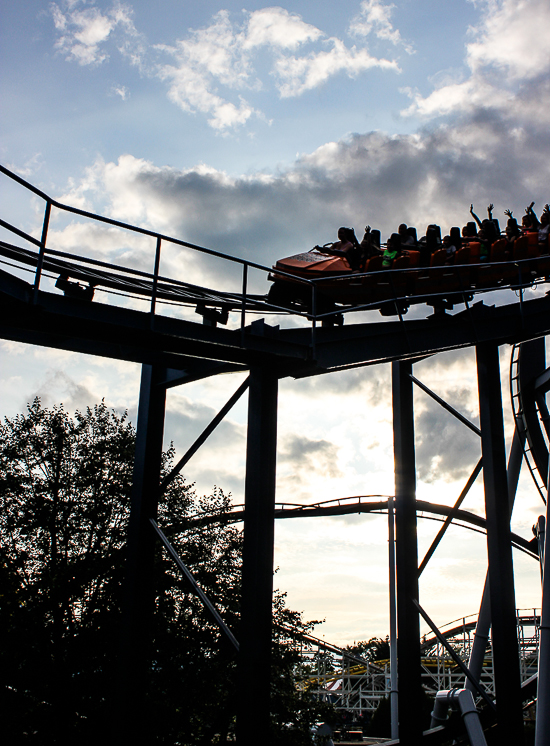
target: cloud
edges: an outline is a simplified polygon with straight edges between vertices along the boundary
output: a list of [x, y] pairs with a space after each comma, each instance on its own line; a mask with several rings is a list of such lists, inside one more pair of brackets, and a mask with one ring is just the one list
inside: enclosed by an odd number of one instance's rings
[[279, 7], [269, 7], [250, 13], [246, 31], [246, 36], [243, 42], [243, 49], [264, 46], [269, 46], [282, 49], [294, 49], [303, 43], [316, 41], [324, 35], [317, 27], [305, 23], [299, 16]]
[[347, 48], [341, 40], [334, 38], [326, 42], [332, 44], [332, 49], [300, 57], [281, 57], [276, 60], [273, 73], [278, 80], [278, 89], [282, 98], [294, 97], [319, 86], [338, 73], [345, 72], [350, 77], [356, 77], [359, 73], [374, 67], [393, 70], [399, 73], [399, 68], [396, 62], [371, 56], [367, 49]]
[[8, 164], [8, 168], [23, 177], [30, 177], [40, 170], [44, 164], [42, 153], [36, 153], [30, 158], [20, 167], [12, 164]]
[[[244, 463], [247, 427], [226, 416], [184, 468], [183, 473], [196, 482], [199, 492], [208, 492], [214, 484], [222, 485], [225, 492], [232, 492], [241, 498], [243, 487]], [[173, 394], [169, 401], [165, 423], [165, 449], [172, 441], [176, 449], [175, 464], [182, 457], [217, 413], [216, 409], [200, 401], [194, 400], [179, 392]]]
[[496, 87], [482, 76], [476, 75], [465, 81], [448, 84], [436, 90], [425, 98], [418, 92], [405, 88], [401, 90], [415, 101], [406, 109], [401, 112], [404, 116], [417, 115], [428, 118], [451, 113], [457, 111], [464, 113], [474, 111], [482, 107], [502, 109], [509, 105], [513, 105], [513, 95], [507, 91]]
[[[428, 223], [437, 222], [445, 229], [466, 223], [470, 202], [495, 202], [495, 215], [500, 216], [505, 208], [521, 209], [533, 199], [543, 204], [548, 200], [547, 185], [550, 181], [550, 162], [540, 156], [550, 144], [550, 136], [544, 122], [529, 120], [531, 92], [516, 96], [514, 109], [505, 116], [483, 110], [453, 126], [443, 125], [411, 135], [389, 136], [377, 131], [327, 144], [300, 159], [291, 167], [278, 173], [231, 176], [219, 170], [201, 165], [185, 170], [158, 166], [128, 154], [111, 163], [98, 162], [66, 192], [66, 201], [81, 200], [103, 202], [106, 213], [118, 219], [130, 221], [245, 258], [271, 263], [274, 259], [333, 239], [339, 225], [352, 225], [359, 231], [367, 223], [382, 230], [383, 240], [402, 222], [416, 226], [420, 235]], [[550, 84], [537, 93], [537, 103], [550, 102]]]
[[97, 397], [84, 385], [75, 381], [63, 371], [59, 369], [50, 369], [36, 390], [27, 397], [27, 402], [32, 402], [35, 397], [39, 397], [44, 407], [50, 407], [58, 404], [62, 402], [66, 411], [71, 412], [78, 410], [82, 411], [97, 402]]
[[[64, 10], [54, 2], [50, 7], [58, 37], [54, 47], [69, 59], [83, 66], [99, 65], [108, 60], [111, 47], [115, 46], [121, 55], [144, 74], [161, 80], [168, 85], [167, 97], [185, 112], [207, 115], [210, 127], [222, 134], [247, 124], [252, 118], [266, 119], [265, 114], [251, 104], [245, 96], [266, 88], [272, 79], [281, 98], [296, 97], [322, 85], [337, 74], [344, 74], [352, 78], [374, 67], [400, 72], [396, 61], [373, 56], [365, 47], [348, 47], [339, 38], [328, 38], [322, 30], [306, 22], [298, 15], [280, 7], [268, 7], [251, 12], [243, 11], [244, 17], [240, 23], [233, 21], [228, 10], [219, 10], [204, 28], [189, 29], [187, 36], [176, 41], [174, 45], [160, 44], [148, 47], [144, 36], [135, 28], [130, 7], [116, 2], [104, 13], [95, 7], [78, 8], [79, 2], [65, 1]], [[378, 38], [394, 44], [399, 40], [399, 32], [392, 29], [387, 10], [375, 4], [366, 15], [373, 16]], [[262, 69], [266, 52], [268, 60], [268, 77], [262, 80], [256, 69], [258, 58]], [[111, 89], [125, 100], [128, 91], [123, 85]]]
[[[217, 93], [217, 87], [258, 90], [266, 85], [255, 75], [253, 53], [264, 47], [272, 56], [271, 74], [274, 78], [281, 98], [295, 97], [321, 85], [334, 75], [345, 72], [351, 78], [373, 67], [398, 70], [397, 62], [373, 57], [366, 49], [348, 48], [338, 38], [324, 39], [325, 33], [282, 8], [265, 8], [249, 14], [246, 22], [240, 26], [232, 24], [228, 10], [219, 11], [206, 28], [191, 31], [187, 38], [178, 41], [175, 47], [160, 46], [156, 48], [173, 56], [177, 64], [160, 66], [158, 75], [170, 83], [169, 98], [186, 111], [197, 111], [212, 115], [208, 123], [219, 131], [245, 123], [253, 116], [264, 116], [240, 96], [238, 105]], [[298, 55], [288, 55], [289, 51], [321, 40], [332, 47], [327, 51], [322, 49]]]
[[[166, 430], [172, 440], [181, 448], [188, 448], [194, 441], [211, 422], [218, 413], [216, 409], [204, 403], [195, 401], [179, 393], [174, 399], [167, 417], [167, 426]], [[245, 441], [245, 429], [226, 416], [209, 438], [208, 443], [214, 443], [217, 449], [230, 452], [241, 449]]]
[[307, 392], [308, 396], [324, 397], [328, 395], [342, 397], [343, 400], [350, 395], [360, 396], [362, 401], [367, 401], [372, 408], [390, 400], [391, 394], [391, 383], [388, 368], [383, 366], [373, 366], [365, 368], [345, 370], [304, 379], [292, 384], [301, 393]]
[[170, 84], [168, 95], [170, 99], [184, 110], [190, 112], [197, 111], [212, 115], [208, 121], [212, 127], [219, 130], [244, 124], [255, 112], [253, 108], [240, 96], [238, 106], [218, 95], [215, 91], [217, 83], [235, 90], [254, 86], [250, 82], [250, 69], [247, 57], [243, 52], [243, 34], [235, 33], [227, 11], [221, 10], [214, 16], [211, 25], [203, 29], [191, 30], [189, 37], [178, 41], [175, 47], [157, 45], [157, 49], [172, 56], [177, 61], [175, 65], [161, 65], [158, 69], [158, 76]]
[[123, 101], [125, 101], [129, 98], [130, 94], [129, 90], [125, 86], [121, 85], [113, 85], [111, 89], [112, 94], [120, 96]]
[[396, 5], [392, 4], [387, 5], [379, 0], [362, 0], [360, 12], [351, 22], [349, 28], [349, 34], [356, 36], [367, 36], [372, 33], [380, 40], [388, 41], [395, 45], [402, 45], [408, 53], [413, 53], [413, 47], [402, 40], [399, 30], [394, 28], [391, 22], [391, 14]]
[[401, 114], [428, 117], [476, 111], [480, 107], [505, 111], [514, 107], [516, 93], [533, 81], [546, 82], [550, 68], [550, 44], [545, 37], [535, 40], [535, 29], [549, 28], [550, 20], [550, 7], [545, 0], [528, 0], [518, 3], [513, 0], [482, 0], [479, 4], [484, 10], [480, 24], [470, 29], [470, 33], [474, 40], [467, 44], [465, 50], [465, 63], [470, 71], [469, 79], [445, 83], [424, 98], [418, 91], [405, 90], [414, 102]]
[[[480, 456], [480, 440], [474, 433], [427, 395], [423, 395], [417, 401], [415, 422], [417, 469], [419, 478], [428, 483], [439, 481], [451, 482], [468, 477]], [[468, 387], [454, 387], [447, 390], [443, 398], [460, 413], [464, 414], [475, 424], [479, 426], [475, 396], [478, 392]]]
[[330, 478], [337, 478], [343, 476], [338, 466], [338, 448], [335, 444], [323, 439], [317, 440], [310, 439], [306, 436], [294, 435], [289, 435], [284, 440], [279, 452], [278, 460], [293, 469], [295, 481], [301, 481], [301, 476], [314, 471], [317, 477], [322, 476]]
[[[109, 163], [99, 159], [86, 170], [80, 179], [69, 182], [61, 201], [269, 266], [277, 259], [335, 239], [339, 225], [352, 225], [360, 234], [366, 223], [381, 230], [383, 241], [402, 222], [415, 226], [421, 236], [429, 223], [438, 223], [446, 233], [452, 225], [462, 226], [469, 218], [469, 203], [495, 204], [495, 216], [502, 218], [504, 209], [521, 210], [534, 199], [539, 206], [549, 201], [550, 161], [542, 156], [550, 145], [550, 77], [527, 80], [515, 91], [506, 92], [511, 102], [502, 108], [489, 108], [481, 98], [459, 117], [406, 135], [388, 135], [382, 132], [359, 133], [324, 145], [299, 157], [293, 165], [277, 171], [231, 175], [201, 162], [185, 170], [157, 165], [128, 153]], [[228, 265], [213, 265], [200, 256], [184, 261], [182, 252], [164, 265], [163, 273], [180, 278], [183, 268], [189, 281], [230, 290], [238, 289]], [[67, 249], [98, 244], [97, 228], [74, 227], [51, 226], [57, 242]], [[152, 255], [152, 248], [134, 238], [120, 247], [140, 260]], [[116, 232], [104, 232], [106, 253], [100, 258], [116, 257]], [[234, 64], [227, 48], [220, 59], [204, 62], [213, 70]], [[249, 69], [237, 59], [232, 75], [235, 81], [248, 79]], [[217, 34], [235, 39], [226, 16], [220, 16]], [[260, 277], [255, 292], [265, 292], [265, 277]]]
[[51, 2], [50, 9], [55, 27], [59, 35], [54, 47], [65, 55], [67, 60], [75, 61], [82, 66], [100, 64], [110, 58], [105, 46], [111, 36], [117, 31], [119, 32], [119, 51], [134, 64], [138, 64], [144, 51], [142, 40], [132, 21], [132, 9], [128, 6], [117, 2], [104, 14], [94, 6], [83, 9], [77, 9], [78, 2], [66, 0], [64, 4], [66, 9], [64, 13], [58, 4]]
[[480, 4], [486, 8], [481, 25], [471, 32], [477, 39], [467, 45], [467, 61], [473, 72], [485, 67], [493, 67], [503, 72], [512, 79], [532, 79], [547, 71], [550, 66], [550, 44], [546, 38], [536, 39], [536, 29], [547, 29], [550, 23], [550, 7], [545, 0], [524, 0], [520, 4], [515, 0], [486, 0]]

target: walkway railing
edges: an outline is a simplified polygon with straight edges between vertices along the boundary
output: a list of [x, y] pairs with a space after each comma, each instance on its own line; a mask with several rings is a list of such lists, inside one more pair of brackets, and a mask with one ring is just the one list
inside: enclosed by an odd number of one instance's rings
[[[276, 269], [277, 277], [287, 278], [293, 283], [301, 283], [307, 290], [304, 295], [311, 294], [311, 301], [304, 310], [268, 303], [266, 295], [256, 295], [250, 292], [250, 269], [258, 270], [267, 276], [274, 272], [273, 268], [157, 232], [64, 204], [54, 199], [5, 167], [0, 164], [0, 172], [44, 201], [45, 205], [40, 240], [0, 218], [0, 226], [37, 248], [37, 254], [2, 242], [3, 254], [12, 250], [19, 261], [35, 266], [32, 301], [36, 304], [45, 267], [50, 267], [53, 272], [66, 271], [71, 268], [93, 283], [122, 287], [122, 294], [145, 296], [150, 299], [150, 315], [154, 318], [158, 303], [169, 298], [176, 303], [186, 305], [205, 305], [229, 308], [240, 315], [240, 329], [245, 329], [247, 312], [289, 314], [309, 320], [312, 326], [312, 345], [315, 346], [315, 329], [319, 322], [332, 320], [341, 313], [377, 310], [384, 306], [401, 320], [411, 302], [429, 304], [444, 296], [450, 296], [470, 310], [469, 304], [475, 294], [513, 289], [519, 293], [520, 312], [523, 312], [523, 295], [525, 288], [537, 283], [546, 281], [546, 277], [534, 278], [529, 269], [533, 267], [533, 258], [507, 262], [485, 263], [478, 265], [458, 265], [451, 267], [418, 267], [399, 269], [399, 288], [395, 288], [396, 270], [381, 270], [369, 273], [352, 273], [354, 283], [375, 275], [377, 283], [386, 285], [386, 296], [368, 302], [347, 306], [339, 306], [334, 310], [322, 313], [317, 311], [326, 278], [307, 279]], [[147, 272], [54, 249], [47, 245], [52, 208], [137, 234], [155, 239], [155, 248], [151, 256], [151, 271]], [[188, 283], [161, 275], [160, 270], [163, 248], [167, 245], [184, 248], [240, 267], [240, 288], [238, 292], [225, 292]], [[407, 279], [430, 273], [444, 269], [453, 271], [459, 285], [442, 293], [441, 288], [436, 288], [436, 292], [418, 293], [403, 292]], [[481, 267], [490, 279], [492, 268], [496, 272], [505, 268], [508, 275], [506, 284], [472, 287], [468, 279], [470, 271]], [[331, 284], [350, 281], [350, 273], [330, 277]]]
[[[67, 260], [88, 267], [91, 280], [98, 277], [105, 279], [105, 274], [96, 275], [98, 271], [111, 270], [110, 280], [114, 282], [113, 273], [122, 284], [127, 283], [129, 293], [133, 292], [150, 295], [150, 313], [154, 315], [163, 283], [169, 284], [176, 294], [186, 291], [190, 294], [183, 296], [181, 302], [190, 304], [202, 300], [210, 301], [212, 305], [226, 303], [239, 312], [241, 329], [246, 325], [246, 314], [248, 310], [279, 310], [265, 302], [265, 297], [252, 294], [248, 291], [250, 269], [256, 269], [268, 275], [273, 268], [211, 249], [161, 233], [93, 213], [59, 202], [0, 164], [0, 172], [43, 200], [45, 204], [40, 240], [0, 218], [0, 226], [38, 248], [38, 256], [33, 256], [36, 263], [33, 287], [33, 303], [37, 302], [45, 263], [49, 258], [53, 258], [55, 268], [64, 268], [63, 261]], [[152, 258], [152, 271], [148, 272], [52, 249], [48, 245], [48, 235], [52, 208], [71, 214], [155, 239], [155, 250]], [[160, 275], [162, 249], [165, 244], [186, 248], [203, 255], [212, 256], [241, 268], [240, 293], [222, 292], [212, 290]], [[299, 282], [309, 287], [311, 293], [315, 296], [314, 284], [310, 280], [297, 278]], [[315, 314], [297, 311], [292, 314], [315, 320]], [[280, 272], [291, 279], [297, 281], [295, 276]], [[289, 313], [289, 309], [283, 309], [283, 313]], [[29, 251], [26, 258], [30, 260]]]

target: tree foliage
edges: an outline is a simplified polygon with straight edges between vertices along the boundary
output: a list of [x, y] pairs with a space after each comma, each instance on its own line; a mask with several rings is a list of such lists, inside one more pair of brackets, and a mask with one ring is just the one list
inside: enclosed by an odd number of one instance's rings
[[[126, 529], [129, 515], [135, 432], [125, 413], [120, 415], [101, 404], [71, 416], [60, 406], [46, 410], [36, 398], [25, 413], [0, 424], [0, 570], [1, 574], [0, 665], [4, 711], [9, 711], [8, 734], [11, 743], [59, 744], [94, 743], [105, 734], [114, 697], [115, 665], [121, 632], [120, 611]], [[153, 661], [150, 669], [147, 705], [155, 722], [154, 743], [221, 744], [232, 727], [237, 692], [235, 655], [180, 577], [178, 570], [159, 545], [155, 561], [156, 590], [153, 635]], [[161, 499], [158, 521], [184, 561], [232, 630], [238, 635], [242, 536], [235, 526], [191, 519], [198, 513], [225, 513], [230, 509], [229, 497], [216, 487], [210, 496], [197, 496], [192, 486], [177, 476]], [[321, 713], [307, 691], [294, 685], [300, 666], [296, 640], [313, 626], [285, 607], [284, 595], [277, 594], [274, 603], [275, 636], [272, 710], [282, 743], [307, 743], [309, 726]], [[163, 456], [163, 476], [170, 471], [174, 454], [171, 448]]]
[[368, 661], [372, 662], [384, 660], [388, 660], [390, 656], [389, 639], [389, 635], [385, 638], [373, 637], [366, 641], [360, 641], [352, 645], [348, 645], [345, 649], [352, 655], [360, 657]]

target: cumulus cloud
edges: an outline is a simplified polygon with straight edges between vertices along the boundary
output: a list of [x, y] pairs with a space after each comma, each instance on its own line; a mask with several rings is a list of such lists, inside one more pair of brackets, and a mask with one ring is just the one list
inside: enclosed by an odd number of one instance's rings
[[380, 59], [371, 55], [367, 49], [347, 48], [341, 40], [334, 38], [327, 41], [333, 46], [330, 50], [313, 53], [307, 56], [297, 57], [281, 57], [275, 62], [274, 74], [278, 80], [278, 88], [282, 98], [298, 96], [309, 90], [317, 87], [336, 74], [344, 71], [350, 77], [356, 77], [359, 73], [374, 67], [399, 71], [399, 66], [395, 60]]
[[391, 19], [392, 12], [395, 7], [395, 4], [385, 4], [379, 0], [362, 0], [360, 7], [360, 11], [351, 22], [349, 28], [349, 34], [356, 36], [366, 36], [373, 34], [380, 40], [388, 41], [395, 45], [402, 45], [409, 54], [414, 51], [411, 45], [403, 41], [399, 30], [394, 28]]
[[545, 38], [534, 41], [533, 29], [547, 29], [550, 22], [550, 7], [545, 0], [524, 0], [520, 4], [514, 0], [486, 0], [480, 4], [485, 10], [481, 25], [472, 31], [475, 40], [467, 45], [467, 62], [474, 73], [482, 67], [490, 66], [502, 71], [513, 79], [521, 79], [534, 78], [547, 71], [550, 65], [550, 44]]
[[535, 97], [538, 105], [550, 104], [550, 83], [536, 91], [526, 90], [515, 97], [515, 106], [504, 115], [483, 110], [453, 126], [444, 125], [411, 135], [389, 136], [379, 132], [358, 135], [325, 145], [298, 160], [292, 167], [274, 174], [235, 176], [201, 165], [185, 170], [159, 166], [128, 154], [111, 163], [99, 161], [66, 190], [65, 201], [78, 204], [102, 204], [104, 212], [116, 218], [150, 227], [189, 241], [270, 265], [276, 259], [333, 239], [339, 225], [352, 225], [359, 231], [367, 223], [382, 230], [383, 240], [402, 222], [417, 226], [420, 235], [429, 223], [438, 222], [444, 229], [467, 222], [470, 202], [494, 203], [497, 217], [507, 208], [521, 210], [533, 199], [538, 203], [547, 203], [550, 163], [540, 155], [550, 144], [550, 134], [544, 122], [526, 116]]
[[476, 75], [464, 81], [450, 83], [434, 91], [424, 99], [420, 93], [404, 87], [403, 91], [413, 99], [413, 103], [401, 113], [406, 116], [413, 114], [428, 118], [441, 115], [446, 115], [456, 111], [465, 112], [471, 112], [482, 107], [491, 108], [503, 108], [507, 105], [512, 105], [513, 99], [513, 94], [497, 87], [482, 76]]
[[[252, 115], [261, 116], [241, 95], [237, 105], [216, 92], [216, 86], [224, 86], [229, 89], [261, 89], [266, 84], [255, 75], [253, 53], [263, 47], [272, 54], [271, 74], [275, 79], [281, 98], [295, 97], [321, 85], [340, 72], [352, 77], [375, 66], [398, 71], [397, 62], [373, 57], [366, 48], [347, 47], [339, 38], [326, 39], [321, 30], [303, 21], [301, 17], [282, 8], [263, 8], [247, 15], [247, 20], [240, 26], [232, 23], [228, 11], [222, 10], [217, 13], [208, 27], [191, 31], [187, 38], [178, 41], [175, 47], [160, 46], [156, 48], [175, 57], [175, 64], [160, 66], [158, 75], [170, 83], [169, 97], [184, 110], [212, 114], [208, 123], [218, 131], [244, 124]], [[314, 42], [320, 42], [331, 48], [293, 54], [288, 54]]]
[[143, 51], [141, 38], [132, 22], [132, 11], [129, 6], [116, 2], [105, 14], [95, 7], [79, 8], [80, 2], [65, 0], [64, 10], [56, 3], [51, 3], [50, 8], [58, 38], [54, 47], [65, 55], [68, 60], [76, 61], [79, 65], [98, 65], [107, 60], [109, 55], [106, 49], [106, 42], [118, 31], [119, 51], [130, 59], [134, 64], [139, 62]]
[[336, 396], [346, 399], [350, 394], [361, 397], [361, 401], [368, 402], [370, 407], [376, 407], [390, 400], [391, 394], [391, 383], [388, 367], [373, 366], [366, 368], [345, 370], [304, 379], [292, 384], [296, 391], [307, 392], [309, 396], [319, 397]]
[[[174, 399], [167, 417], [167, 425], [166, 430], [170, 433], [170, 437], [180, 449], [185, 449], [192, 445], [195, 439], [217, 415], [217, 410], [205, 403], [195, 401], [179, 393]], [[246, 429], [236, 423], [227, 416], [214, 431], [208, 439], [208, 443], [214, 443], [217, 449], [231, 451], [241, 448], [245, 440]]]
[[[320, 86], [339, 73], [353, 78], [374, 67], [400, 72], [396, 61], [374, 56], [366, 47], [347, 47], [341, 39], [327, 36], [322, 30], [306, 22], [297, 14], [280, 7], [268, 7], [249, 12], [243, 10], [244, 18], [236, 23], [226, 9], [218, 11], [206, 27], [188, 30], [188, 34], [171, 45], [157, 44], [148, 48], [144, 36], [135, 28], [130, 7], [117, 2], [104, 12], [93, 6], [81, 8], [79, 2], [65, 1], [64, 7], [52, 2], [50, 9], [58, 36], [55, 46], [67, 59], [83, 66], [98, 65], [108, 60], [110, 47], [114, 44], [122, 55], [145, 74], [159, 79], [168, 84], [168, 98], [184, 111], [206, 115], [210, 126], [220, 133], [245, 125], [252, 117], [267, 118], [242, 95], [265, 89], [272, 78], [281, 98], [295, 97]], [[383, 6], [374, 0], [362, 12], [366, 19], [354, 30], [357, 36], [365, 35], [366, 22], [372, 25], [378, 38], [394, 45], [401, 39], [389, 20], [390, 6]], [[263, 52], [269, 56], [268, 77], [262, 81], [256, 70], [257, 56]], [[123, 86], [117, 86], [113, 91], [125, 99], [128, 92]]]
[[248, 20], [243, 46], [245, 49], [262, 46], [270, 46], [282, 49], [296, 49], [300, 44], [316, 41], [324, 35], [318, 28], [303, 21], [300, 16], [290, 13], [281, 7], [271, 7], [258, 10], [251, 13]]
[[44, 162], [42, 154], [39, 152], [27, 159], [23, 165], [19, 167], [13, 164], [8, 164], [8, 168], [23, 177], [30, 177], [43, 167]]
[[[186, 169], [161, 166], [126, 153], [110, 163], [99, 159], [78, 179], [69, 183], [61, 201], [269, 266], [277, 259], [335, 239], [338, 226], [351, 225], [360, 233], [365, 223], [381, 230], [383, 241], [402, 222], [416, 226], [420, 236], [428, 224], [438, 222], [446, 233], [451, 226], [466, 223], [470, 203], [495, 204], [495, 215], [502, 219], [504, 208], [520, 211], [533, 200], [542, 205], [549, 200], [550, 162], [543, 155], [550, 145], [550, 80], [547, 76], [526, 81], [515, 91], [506, 92], [511, 104], [491, 109], [481, 97], [459, 118], [406, 135], [388, 135], [382, 132], [359, 133], [324, 145], [298, 158], [292, 166], [277, 171], [231, 175], [203, 163]], [[190, 34], [189, 54], [200, 64], [202, 42], [215, 48], [214, 38], [224, 38], [219, 57], [206, 54], [200, 68], [232, 80], [235, 85], [253, 85], [251, 69], [233, 49], [243, 49], [226, 14], [221, 14], [205, 36]], [[202, 284], [221, 282], [220, 289], [237, 289], [226, 285], [233, 278], [226, 266], [208, 267], [200, 256], [185, 264], [178, 258], [164, 266], [164, 274], [180, 277], [184, 267], [187, 279]], [[52, 238], [68, 251], [99, 244], [92, 229], [52, 226]], [[134, 238], [123, 246], [134, 258], [152, 254], [152, 249]], [[109, 233], [105, 258], [116, 255], [116, 235]], [[213, 109], [213, 116], [246, 116], [245, 109], [225, 113]], [[310, 32], [298, 24], [295, 44]], [[266, 282], [263, 276], [256, 291], [265, 292]], [[447, 83], [445, 96], [452, 90]]]
[[188, 38], [178, 41], [175, 47], [157, 46], [159, 50], [169, 54], [174, 58], [176, 64], [160, 65], [158, 75], [169, 83], [168, 97], [181, 108], [189, 112], [197, 111], [212, 115], [209, 124], [219, 130], [239, 124], [244, 124], [255, 111], [241, 96], [238, 106], [215, 93], [216, 83], [235, 89], [250, 87], [250, 67], [242, 47], [243, 43], [242, 36], [235, 34], [228, 12], [222, 10], [215, 15], [210, 26], [196, 31], [192, 30]]
[[[238, 423], [230, 417], [226, 417], [214, 431], [184, 469], [184, 475], [191, 475], [200, 492], [207, 492], [214, 484], [223, 485], [223, 489], [241, 495], [243, 486], [244, 460], [246, 437], [246, 426]], [[176, 451], [175, 463], [180, 459], [218, 412], [217, 410], [205, 403], [178, 393], [170, 399], [165, 422], [165, 448], [173, 441]]]
[[457, 112], [471, 112], [481, 107], [503, 110], [514, 106], [518, 87], [524, 87], [533, 81], [544, 82], [550, 69], [550, 44], [544, 35], [539, 39], [535, 39], [534, 29], [547, 29], [550, 22], [550, 7], [545, 0], [528, 0], [518, 3], [513, 0], [483, 0], [478, 3], [483, 11], [480, 25], [469, 29], [473, 40], [465, 46], [465, 63], [471, 72], [468, 79], [445, 83], [424, 98], [418, 91], [405, 90], [414, 101], [402, 114], [430, 117]]

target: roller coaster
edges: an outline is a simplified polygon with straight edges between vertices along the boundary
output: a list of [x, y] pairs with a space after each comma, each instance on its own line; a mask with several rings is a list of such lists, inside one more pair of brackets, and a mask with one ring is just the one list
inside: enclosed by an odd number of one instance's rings
[[537, 232], [530, 232], [510, 242], [505, 238], [500, 238], [491, 244], [488, 260], [481, 262], [479, 240], [470, 240], [462, 245], [449, 265], [445, 248], [439, 248], [432, 253], [426, 266], [421, 265], [421, 251], [405, 248], [393, 261], [391, 268], [384, 270], [384, 259], [381, 253], [363, 261], [355, 268], [345, 256], [332, 256], [320, 247], [277, 261], [270, 277], [273, 281], [268, 298], [273, 303], [287, 308], [313, 310], [313, 298], [305, 281], [310, 280], [316, 287], [316, 308], [327, 319], [339, 311], [353, 309], [378, 308], [383, 315], [405, 314], [411, 305], [428, 304], [440, 311], [453, 309], [454, 305], [471, 301], [476, 293], [505, 288], [509, 288], [519, 291], [548, 281], [550, 270], [550, 257], [539, 248]]
[[[326, 324], [343, 323], [344, 313], [377, 309], [384, 315], [404, 315], [411, 305], [425, 304], [439, 311], [453, 309], [456, 304], [468, 304], [478, 294], [505, 289], [515, 290], [522, 298], [525, 290], [550, 281], [550, 255], [541, 253], [536, 233], [522, 235], [510, 244], [504, 237], [491, 244], [489, 261], [480, 264], [480, 242], [472, 240], [457, 251], [452, 265], [445, 264], [446, 249], [439, 249], [431, 255], [428, 266], [420, 266], [420, 252], [414, 249], [404, 250], [394, 261], [391, 269], [383, 269], [383, 255], [373, 256], [354, 269], [346, 257], [332, 256], [319, 247], [277, 261], [272, 268], [226, 255], [216, 251], [59, 203], [0, 165], [0, 172], [46, 201], [42, 240], [0, 219], [0, 224], [10, 236], [24, 239], [25, 247], [1, 239], [0, 252], [4, 264], [35, 271], [35, 288], [43, 275], [56, 279], [56, 287], [70, 297], [92, 301], [96, 290], [150, 301], [152, 310], [159, 303], [196, 307], [199, 314], [213, 322], [226, 324], [229, 312], [252, 313], [292, 313]], [[52, 208], [156, 240], [153, 273], [46, 247], [45, 243]], [[192, 262], [209, 255], [242, 269], [241, 290], [216, 290], [159, 274], [162, 242], [183, 249], [191, 249], [195, 254]], [[253, 268], [267, 274], [273, 285], [264, 294], [248, 292], [248, 276]], [[189, 273], [188, 265], [182, 272]]]
[[[142, 367], [131, 519], [129, 527], [124, 646], [121, 652], [125, 699], [120, 712], [129, 736], [139, 738], [140, 703], [144, 696], [140, 652], [148, 635], [151, 589], [140, 581], [152, 561], [154, 541], [160, 540], [236, 652], [242, 685], [248, 693], [237, 706], [237, 740], [242, 746], [269, 739], [274, 520], [355, 512], [388, 513], [390, 600], [390, 662], [343, 661], [339, 671], [317, 673], [317, 695], [339, 697], [341, 705], [355, 711], [373, 710], [375, 700], [389, 693], [392, 710], [392, 741], [396, 744], [487, 742], [523, 743], [523, 707], [537, 699], [536, 746], [550, 743], [550, 591], [544, 543], [544, 516], [540, 516], [534, 541], [511, 533], [510, 520], [521, 463], [527, 463], [542, 505], [547, 496], [549, 414], [544, 398], [550, 386], [543, 339], [550, 333], [550, 300], [539, 287], [548, 281], [549, 257], [536, 255], [529, 241], [518, 244], [510, 258], [495, 254], [487, 264], [475, 263], [475, 246], [449, 271], [435, 256], [430, 267], [406, 266], [386, 272], [368, 265], [365, 272], [331, 266], [329, 278], [288, 271], [288, 263], [268, 267], [58, 202], [4, 167], [0, 171], [24, 196], [44, 200], [44, 219], [38, 232], [25, 231], [12, 220], [1, 219], [0, 338], [139, 363]], [[277, 396], [279, 378], [300, 378], [391, 362], [395, 475], [395, 495], [338, 499], [312, 505], [280, 505], [275, 500]], [[243, 520], [241, 623], [238, 641], [170, 545], [170, 532], [186, 528], [156, 525], [156, 505], [167, 485], [189, 461], [244, 393], [248, 394], [248, 424], [244, 504], [224, 516], [194, 516], [194, 521]], [[451, 509], [416, 499], [413, 388], [418, 387], [481, 438], [481, 458]], [[487, 534], [487, 577], [478, 616], [441, 631], [426, 613], [419, 598], [418, 579], [452, 522]], [[247, 372], [248, 377], [167, 477], [160, 479], [167, 388], [227, 372]], [[413, 363], [432, 354], [470, 347], [476, 350], [481, 425], [474, 425], [413, 375]], [[51, 242], [50, 219], [53, 212], [150, 241], [137, 267], [63, 250]], [[512, 547], [528, 553], [541, 567], [543, 590], [541, 610], [518, 617], [515, 607]], [[498, 346], [511, 345], [511, 398], [516, 429], [506, 465]], [[460, 508], [480, 471], [484, 471], [485, 517], [480, 517]], [[417, 521], [423, 518], [439, 520], [442, 525], [425, 557], [418, 562]], [[196, 267], [209, 260], [222, 263], [215, 289], [189, 277], [190, 255]], [[167, 248], [182, 252], [184, 281], [160, 272]], [[422, 688], [436, 693], [432, 727], [424, 732], [420, 717]], [[337, 326], [344, 316], [372, 310], [399, 317], [395, 320], [363, 321]], [[437, 311], [426, 318], [403, 319], [410, 305], [422, 303]], [[266, 291], [268, 275], [292, 287], [294, 296]], [[531, 625], [532, 631], [518, 651], [518, 631]], [[447, 712], [461, 707], [465, 730]], [[420, 633], [421, 618], [434, 634], [422, 640]], [[320, 643], [312, 638], [299, 643], [311, 651]], [[260, 273], [264, 285], [255, 281], [252, 273]], [[265, 323], [272, 316], [280, 326]]]

